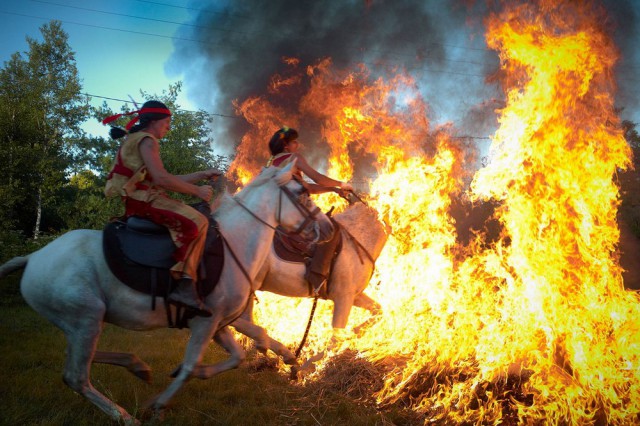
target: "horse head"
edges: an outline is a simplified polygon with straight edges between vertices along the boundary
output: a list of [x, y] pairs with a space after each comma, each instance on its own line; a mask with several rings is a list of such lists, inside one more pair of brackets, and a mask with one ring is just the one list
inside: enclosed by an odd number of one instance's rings
[[[331, 235], [333, 227], [328, 217], [322, 213], [320, 209], [309, 196], [308, 192], [301, 182], [294, 175], [296, 160], [295, 160], [282, 169], [276, 169], [273, 179], [280, 188], [277, 220], [281, 228], [290, 233], [297, 234], [307, 240], [316, 241], [320, 241], [326, 236]], [[299, 218], [302, 218], [302, 222], [299, 222]]]
[[261, 173], [234, 197], [235, 201], [251, 213], [254, 218], [274, 229], [278, 226], [287, 232], [299, 234], [303, 237], [318, 241], [332, 232], [332, 224], [310, 198], [307, 191], [301, 182], [294, 178], [293, 172], [295, 161], [283, 168], [271, 167], [263, 169]]

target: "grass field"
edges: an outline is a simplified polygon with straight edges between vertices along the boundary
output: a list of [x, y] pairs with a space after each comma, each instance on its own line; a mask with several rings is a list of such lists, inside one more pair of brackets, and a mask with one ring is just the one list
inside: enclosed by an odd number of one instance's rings
[[[342, 394], [339, 384], [311, 382], [303, 385], [289, 381], [286, 375], [273, 368], [256, 368], [266, 364], [262, 355], [250, 352], [247, 362], [239, 368], [204, 381], [193, 379], [179, 392], [160, 425], [409, 425], [422, 423], [413, 415], [398, 408], [388, 408], [383, 412], [377, 410], [374, 403], [366, 398], [366, 389], [353, 394]], [[0, 281], [0, 349], [2, 365], [0, 372], [0, 425], [90, 425], [113, 424], [101, 411], [66, 386], [62, 380], [65, 345], [64, 335], [25, 304], [18, 291], [19, 273]], [[169, 373], [180, 363], [189, 334], [187, 330], [163, 329], [147, 332], [134, 332], [107, 325], [97, 349], [135, 353], [153, 368], [153, 383], [149, 386], [120, 367], [96, 364], [92, 368], [92, 381], [95, 387], [140, 419], [145, 418], [141, 408], [146, 400], [163, 390], [170, 382]], [[212, 363], [227, 355], [213, 343], [205, 355], [204, 363]]]

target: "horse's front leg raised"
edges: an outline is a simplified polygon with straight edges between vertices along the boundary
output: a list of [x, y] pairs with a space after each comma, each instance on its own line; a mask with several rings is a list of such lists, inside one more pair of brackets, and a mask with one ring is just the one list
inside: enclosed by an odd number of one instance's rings
[[191, 331], [191, 336], [188, 342], [185, 354], [182, 364], [177, 372], [175, 380], [161, 393], [144, 404], [148, 408], [152, 409], [156, 417], [161, 417], [163, 410], [178, 391], [191, 377], [196, 369], [202, 358], [203, 353], [212, 338], [214, 333], [220, 322], [220, 317], [215, 315], [209, 318], [196, 317], [191, 320], [189, 324]]
[[[226, 352], [230, 354], [230, 358], [217, 364], [209, 365], [199, 365], [195, 366], [192, 372], [192, 376], [201, 379], [207, 379], [228, 370], [236, 368], [245, 360], [246, 356], [245, 352], [241, 346], [236, 341], [228, 328], [224, 327], [214, 335], [214, 339]], [[177, 377], [183, 368], [181, 364], [171, 373], [171, 377]]]
[[363, 330], [379, 321], [381, 317], [382, 312], [382, 308], [380, 304], [370, 297], [363, 293], [358, 294], [354, 301], [354, 306], [362, 308], [367, 310], [371, 313], [371, 317], [362, 323], [352, 329], [356, 335], [360, 335], [363, 331]]
[[297, 360], [294, 354], [283, 344], [269, 336], [265, 329], [257, 325], [251, 321], [241, 317], [234, 321], [232, 325], [237, 331], [252, 339], [256, 344], [256, 348], [265, 355], [270, 348], [276, 355], [280, 356], [287, 365], [297, 365]]
[[140, 423], [123, 408], [105, 396], [93, 387], [90, 381], [90, 368], [97, 343], [101, 330], [101, 323], [97, 320], [93, 322], [87, 321], [78, 328], [65, 332], [67, 340], [67, 348], [66, 359], [63, 377], [64, 382], [72, 389], [84, 397], [99, 408], [113, 419], [126, 424], [136, 424]]
[[101, 363], [125, 367], [130, 372], [147, 383], [151, 383], [151, 370], [150, 366], [140, 359], [134, 354], [128, 353], [111, 352], [97, 351], [93, 358], [93, 363]]
[[198, 365], [193, 372], [193, 376], [202, 379], [207, 379], [226, 371], [237, 368], [246, 358], [246, 354], [244, 350], [236, 340], [228, 327], [224, 327], [215, 334], [214, 340], [229, 353], [230, 357], [224, 361], [211, 365]]

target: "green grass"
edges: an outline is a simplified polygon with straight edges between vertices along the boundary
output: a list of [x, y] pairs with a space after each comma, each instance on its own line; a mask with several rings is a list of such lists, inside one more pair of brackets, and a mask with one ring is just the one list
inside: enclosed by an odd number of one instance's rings
[[[254, 368], [262, 356], [250, 351], [248, 362], [239, 368], [207, 380], [194, 379], [187, 383], [174, 399], [161, 424], [168, 425], [363, 425], [419, 424], [411, 416], [399, 410], [380, 412], [370, 403], [359, 402], [331, 388], [318, 383], [303, 385], [290, 382], [286, 375], [275, 370]], [[62, 374], [66, 342], [63, 333], [38, 315], [23, 302], [17, 290], [19, 276], [12, 276], [0, 281], [0, 351], [3, 367], [0, 371], [0, 424], [13, 425], [92, 425], [113, 424], [102, 412], [63, 383]], [[144, 418], [141, 408], [145, 401], [162, 391], [170, 382], [169, 373], [180, 363], [189, 334], [187, 330], [162, 329], [146, 332], [135, 332], [107, 325], [97, 349], [135, 353], [153, 368], [153, 383], [149, 385], [139, 380], [122, 368], [114, 366], [97, 364], [92, 366], [92, 382], [95, 387], [140, 419]], [[213, 343], [203, 359], [206, 364], [226, 357], [225, 353]]]

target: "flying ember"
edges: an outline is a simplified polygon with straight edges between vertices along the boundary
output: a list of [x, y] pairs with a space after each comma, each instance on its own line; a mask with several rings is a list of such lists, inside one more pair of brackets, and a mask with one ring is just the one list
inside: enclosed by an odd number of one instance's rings
[[[631, 424], [640, 421], [640, 302], [638, 294], [624, 289], [617, 251], [619, 233], [616, 218], [619, 196], [615, 173], [630, 166], [631, 151], [624, 138], [614, 106], [613, 70], [618, 52], [603, 25], [603, 13], [588, 2], [504, 2], [504, 9], [487, 17], [486, 44], [500, 55], [499, 75], [507, 103], [498, 113], [499, 127], [492, 138], [488, 164], [478, 170], [473, 150], [451, 136], [452, 128], [432, 128], [427, 118], [428, 106], [411, 77], [399, 70], [389, 78], [372, 78], [365, 66], [351, 70], [336, 70], [328, 58], [302, 70], [298, 61], [285, 58], [291, 74], [275, 76], [267, 94], [238, 102], [237, 111], [253, 126], [243, 139], [232, 169], [240, 183], [246, 183], [267, 162], [266, 140], [284, 124], [304, 131], [299, 136], [308, 157], [337, 179], [366, 181], [367, 202], [392, 229], [367, 292], [382, 305], [383, 316], [360, 335], [333, 337], [333, 349], [308, 380], [320, 380], [327, 359], [346, 350], [384, 370], [381, 387], [370, 390], [380, 405], [401, 401], [429, 422], [474, 423]], [[255, 319], [276, 339], [294, 348], [304, 331], [311, 303], [260, 293]], [[458, 236], [451, 205], [462, 201], [469, 205], [493, 204], [500, 232], [492, 239], [481, 230], [466, 244]], [[303, 356], [324, 351], [331, 340], [331, 305], [321, 302]], [[344, 210], [345, 203], [336, 196], [321, 195], [317, 204]], [[369, 318], [369, 314], [354, 308], [348, 325], [354, 326]]]

